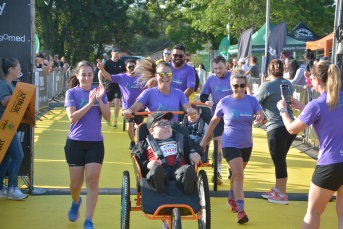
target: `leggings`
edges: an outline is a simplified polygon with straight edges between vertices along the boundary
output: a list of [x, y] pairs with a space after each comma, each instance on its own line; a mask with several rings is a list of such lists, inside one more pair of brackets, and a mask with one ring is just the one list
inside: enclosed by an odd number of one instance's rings
[[296, 136], [297, 135], [291, 135], [287, 130], [285, 126], [283, 126], [278, 128], [271, 130], [267, 132], [267, 136], [269, 148], [270, 153], [275, 167], [275, 172], [277, 180], [278, 179], [286, 178], [288, 176], [287, 174], [287, 170], [286, 157], [292, 143]]

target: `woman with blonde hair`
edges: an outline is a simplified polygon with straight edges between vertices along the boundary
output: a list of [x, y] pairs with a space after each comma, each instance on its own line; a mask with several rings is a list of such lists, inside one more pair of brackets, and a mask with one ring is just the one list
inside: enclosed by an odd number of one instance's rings
[[[328, 61], [322, 61], [315, 65], [311, 69], [311, 78], [314, 89], [322, 95], [318, 98], [313, 100], [305, 106], [295, 99], [291, 99], [291, 106], [296, 109], [302, 110], [300, 116], [294, 121], [290, 118], [287, 112], [280, 111], [285, 126], [290, 134], [297, 134], [312, 124], [317, 134], [320, 144], [317, 164], [313, 175], [309, 193], [307, 212], [303, 220], [302, 229], [314, 229], [320, 227], [320, 217], [333, 194], [337, 191], [336, 206], [336, 210], [338, 218], [338, 228], [343, 229], [343, 130], [343, 120], [340, 118], [343, 117], [343, 92], [339, 91], [341, 86], [340, 71], [338, 67]], [[286, 107], [286, 103], [284, 98], [276, 104], [280, 110]]]

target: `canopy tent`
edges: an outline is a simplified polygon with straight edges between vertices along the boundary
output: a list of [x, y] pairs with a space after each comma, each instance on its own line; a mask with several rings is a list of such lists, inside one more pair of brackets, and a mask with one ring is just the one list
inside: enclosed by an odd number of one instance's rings
[[306, 45], [306, 49], [310, 49], [313, 51], [320, 50], [324, 49], [324, 55], [325, 57], [329, 57], [329, 52], [331, 47], [332, 49], [333, 37], [333, 33], [332, 33], [327, 36], [319, 40], [311, 42], [307, 42]]
[[295, 34], [293, 35], [288, 35], [291, 37], [295, 39], [296, 40], [307, 42], [310, 41], [315, 41], [320, 39], [323, 38], [319, 36], [315, 33], [309, 28], [308, 28], [304, 22], [301, 22], [293, 29], [292, 34]]
[[[252, 39], [252, 52], [265, 52], [265, 42], [266, 24], [264, 24], [258, 31], [253, 34]], [[291, 52], [294, 51], [304, 51], [306, 47], [306, 42], [298, 41], [288, 36], [287, 37], [287, 44], [284, 48], [283, 51]], [[231, 45], [229, 48], [228, 53], [233, 54], [239, 53], [238, 52], [238, 44], [236, 45]], [[274, 27], [274, 26], [270, 21], [269, 30], [269, 36], [271, 32], [271, 31]]]

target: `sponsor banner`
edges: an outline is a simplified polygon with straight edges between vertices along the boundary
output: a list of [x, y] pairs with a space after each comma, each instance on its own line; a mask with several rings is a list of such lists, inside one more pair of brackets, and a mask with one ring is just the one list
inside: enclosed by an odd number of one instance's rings
[[40, 71], [42, 72], [35, 72], [35, 76], [36, 94], [36, 111], [49, 106], [48, 101], [48, 91], [47, 86], [48, 88], [47, 79], [47, 75], [45, 71]]
[[256, 78], [250, 77], [249, 81], [251, 85], [253, 95], [254, 94], [256, 94], [257, 93], [259, 88], [261, 84], [261, 78]]
[[35, 85], [19, 82], [18, 82], [3, 115], [0, 121], [0, 164], [11, 142], [14, 135], [18, 128], [20, 123], [25, 123], [31, 126], [35, 126], [35, 97], [36, 89]]
[[[303, 88], [303, 86], [299, 85], [293, 85], [294, 89], [293, 96], [292, 94], [293, 98], [294, 98], [300, 101], [301, 103], [306, 104], [308, 103], [308, 90]], [[293, 114], [296, 119], [301, 113], [301, 111], [299, 110], [293, 109]], [[303, 131], [298, 134], [299, 135], [300, 135], [306, 132], [304, 131]]]

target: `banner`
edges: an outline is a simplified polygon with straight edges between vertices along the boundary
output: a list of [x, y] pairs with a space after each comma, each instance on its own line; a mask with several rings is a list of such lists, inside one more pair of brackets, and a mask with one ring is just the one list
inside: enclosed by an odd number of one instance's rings
[[35, 97], [36, 89], [35, 85], [19, 82], [18, 82], [8, 104], [2, 117], [0, 121], [0, 164], [5, 154], [15, 133], [18, 128], [20, 123], [25, 123], [31, 126], [35, 126]]
[[227, 51], [229, 47], [229, 44], [227, 36], [225, 37], [221, 40], [221, 42], [219, 46], [219, 56], [221, 56], [225, 58], [226, 61], [227, 59]]
[[286, 22], [281, 22], [273, 28], [270, 35], [268, 39], [268, 50], [266, 59], [263, 72], [266, 76], [267, 74], [267, 69], [270, 62], [274, 59], [278, 59], [282, 50], [287, 43], [287, 40], [288, 30]]
[[237, 58], [244, 58], [250, 56], [251, 56], [252, 44], [252, 40], [253, 28], [251, 28], [243, 32], [239, 39], [238, 44], [238, 51]]
[[259, 88], [261, 84], [261, 78], [255, 78], [251, 77], [250, 76], [249, 81], [251, 85], [252, 93], [255, 94], [257, 93]]
[[36, 111], [40, 110], [49, 106], [48, 99], [48, 91], [47, 86], [48, 88], [47, 80], [47, 76], [46, 71], [42, 71], [40, 72], [35, 72], [36, 91]]
[[[293, 94], [293, 98], [297, 99], [298, 100], [303, 104], [307, 104], [309, 102], [308, 97], [308, 93], [311, 93], [307, 90], [311, 90], [309, 89], [304, 89], [303, 86], [299, 85], [294, 85], [293, 83], [294, 90]], [[301, 111], [299, 110], [293, 109], [293, 112], [294, 118], [300, 117], [299, 116], [301, 113]], [[304, 133], [306, 131], [303, 131], [298, 134], [299, 135], [300, 135]]]

